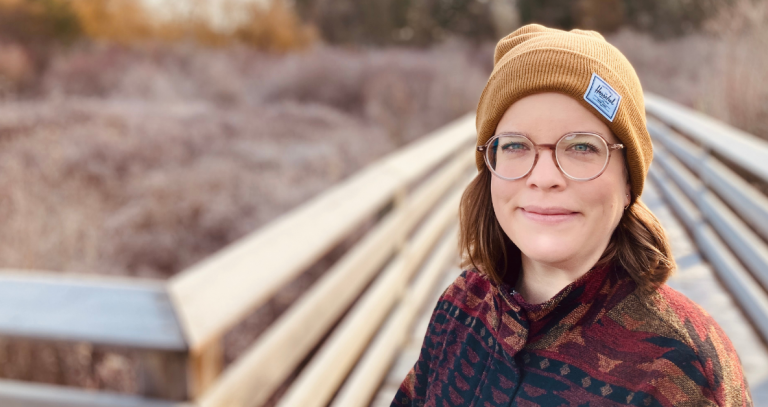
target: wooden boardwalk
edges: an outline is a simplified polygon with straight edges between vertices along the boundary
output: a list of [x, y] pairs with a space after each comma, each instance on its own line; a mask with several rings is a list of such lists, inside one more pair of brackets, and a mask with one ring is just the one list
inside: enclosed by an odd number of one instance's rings
[[[643, 195], [644, 202], [654, 212], [668, 232], [678, 269], [666, 283], [703, 307], [722, 327], [733, 343], [738, 353], [750, 387], [755, 407], [768, 406], [768, 349], [732, 298], [719, 281], [714, 271], [704, 260], [680, 223], [658, 193], [652, 181], [648, 179]], [[431, 313], [440, 294], [462, 272], [457, 267], [447, 269], [440, 284], [436, 286], [420, 317], [411, 330], [411, 334], [370, 405], [372, 407], [388, 407], [403, 379], [418, 358]]]

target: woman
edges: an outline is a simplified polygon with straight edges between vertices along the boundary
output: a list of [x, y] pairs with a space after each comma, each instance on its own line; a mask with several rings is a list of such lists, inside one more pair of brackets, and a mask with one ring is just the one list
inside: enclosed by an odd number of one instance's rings
[[568, 32], [528, 24], [501, 40], [496, 47], [494, 69], [480, 99], [477, 112], [477, 165], [480, 172], [464, 193], [460, 210], [460, 243], [465, 271], [445, 290], [434, 310], [418, 361], [407, 375], [391, 405], [396, 406], [602, 406], [625, 405], [652, 406], [752, 406], [752, 401], [739, 359], [725, 333], [704, 310], [664, 283], [675, 267], [665, 233], [656, 218], [639, 199], [653, 151], [646, 127], [641, 84], [627, 59], [596, 32], [577, 30]]

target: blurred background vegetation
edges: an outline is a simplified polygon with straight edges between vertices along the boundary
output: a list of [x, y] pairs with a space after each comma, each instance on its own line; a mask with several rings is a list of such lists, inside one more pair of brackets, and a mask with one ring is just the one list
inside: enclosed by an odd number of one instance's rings
[[[365, 166], [373, 160], [473, 110], [490, 72], [495, 42], [523, 24], [534, 22], [565, 29], [580, 28], [599, 30], [632, 61], [645, 89], [692, 107], [763, 138], [768, 138], [768, 0], [101, 0], [0, 0], [0, 222], [0, 267], [120, 275], [165, 279], [261, 226]], [[0, 377], [135, 392], [134, 359], [128, 354], [98, 352], [82, 344], [71, 350], [8, 340], [0, 343]], [[224, 338], [228, 362], [233, 359], [323, 272], [322, 261]], [[344, 250], [329, 254], [329, 261]]]

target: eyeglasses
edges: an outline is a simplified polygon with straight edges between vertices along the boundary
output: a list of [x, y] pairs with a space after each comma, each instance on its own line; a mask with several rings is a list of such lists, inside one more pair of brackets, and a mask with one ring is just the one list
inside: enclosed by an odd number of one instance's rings
[[613, 150], [625, 148], [623, 144], [609, 144], [601, 135], [585, 132], [574, 132], [563, 135], [555, 144], [536, 144], [523, 134], [513, 133], [501, 133], [492, 137], [483, 145], [477, 147], [477, 151], [483, 152], [486, 164], [491, 171], [500, 178], [507, 180], [515, 180], [525, 177], [531, 172], [539, 158], [539, 148], [551, 148], [554, 152], [555, 164], [562, 173], [568, 178], [579, 181], [586, 181], [594, 179], [600, 176], [606, 168]]

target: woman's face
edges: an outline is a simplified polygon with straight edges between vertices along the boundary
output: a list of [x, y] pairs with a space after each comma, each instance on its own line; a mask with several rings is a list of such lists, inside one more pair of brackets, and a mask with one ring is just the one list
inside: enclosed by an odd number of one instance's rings
[[[537, 262], [560, 268], [578, 265], [585, 261], [597, 261], [602, 254], [622, 216], [624, 207], [630, 203], [630, 187], [628, 183], [623, 156], [619, 150], [614, 150], [605, 171], [598, 178], [588, 181], [577, 181], [567, 178], [556, 166], [552, 149], [541, 148], [536, 165], [526, 177], [511, 181], [492, 176], [491, 187], [492, 201], [496, 217], [505, 233], [527, 258]], [[592, 113], [569, 96], [557, 93], [540, 93], [520, 99], [507, 109], [496, 129], [496, 134], [507, 132], [523, 133], [537, 144], [555, 144], [563, 134], [576, 131], [592, 132], [601, 135], [610, 144], [619, 142], [607, 126]]]

